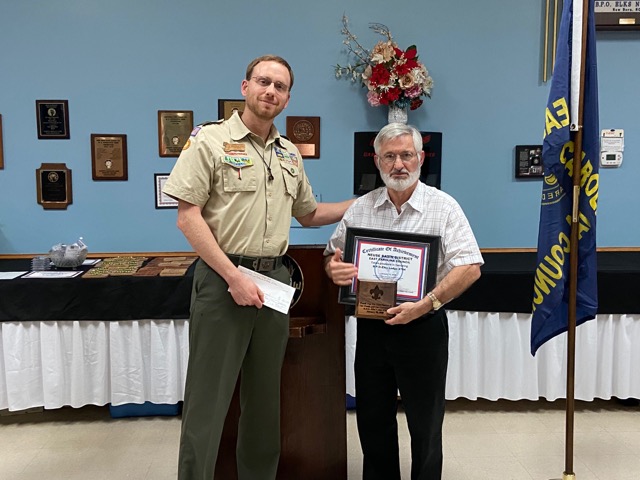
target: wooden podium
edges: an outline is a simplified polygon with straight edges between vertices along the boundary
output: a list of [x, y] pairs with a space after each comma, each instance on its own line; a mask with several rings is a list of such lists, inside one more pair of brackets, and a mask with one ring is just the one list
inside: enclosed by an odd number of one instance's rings
[[[281, 428], [282, 448], [277, 478], [283, 480], [301, 479], [308, 480], [347, 480], [345, 354], [345, 325], [344, 308], [337, 303], [338, 289], [325, 275], [323, 265], [323, 246], [290, 246], [287, 254], [299, 265], [303, 275], [303, 287], [301, 295], [291, 311], [290, 336], [286, 351], [282, 372], [281, 399]], [[240, 412], [237, 387], [226, 420], [216, 466], [214, 480], [237, 480], [235, 451], [237, 438], [237, 424]]]

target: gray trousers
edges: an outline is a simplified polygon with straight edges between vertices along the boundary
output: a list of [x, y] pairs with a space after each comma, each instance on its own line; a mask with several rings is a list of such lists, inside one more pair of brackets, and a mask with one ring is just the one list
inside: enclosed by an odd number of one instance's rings
[[[189, 357], [183, 410], [179, 457], [178, 480], [212, 480], [224, 423], [239, 374], [241, 376], [240, 399], [241, 412], [238, 428], [237, 460], [239, 480], [273, 480], [276, 476], [280, 452], [280, 384], [281, 372], [289, 331], [289, 316], [266, 307], [258, 308], [237, 306], [229, 292], [227, 283], [203, 261], [199, 260], [194, 273], [189, 332]], [[289, 284], [289, 273], [285, 266], [265, 274]]]

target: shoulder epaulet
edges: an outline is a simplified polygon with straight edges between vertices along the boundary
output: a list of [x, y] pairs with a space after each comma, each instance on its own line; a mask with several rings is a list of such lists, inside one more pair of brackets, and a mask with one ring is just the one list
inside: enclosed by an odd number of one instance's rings
[[203, 122], [197, 126], [202, 127], [214, 124], [219, 124], [223, 122], [225, 120], [223, 119], [219, 119], [221, 120]]
[[223, 119], [218, 121], [210, 121], [198, 124], [198, 125], [194, 127], [190, 134], [190, 137], [195, 137], [202, 128], [209, 125], [222, 123]]

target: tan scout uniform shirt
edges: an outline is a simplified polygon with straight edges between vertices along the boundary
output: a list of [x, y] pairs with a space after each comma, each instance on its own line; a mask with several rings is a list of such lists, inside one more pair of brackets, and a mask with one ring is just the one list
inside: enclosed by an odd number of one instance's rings
[[[261, 138], [251, 133], [235, 112], [229, 120], [205, 125], [194, 129], [163, 188], [165, 194], [201, 207], [204, 219], [211, 229], [221, 249], [228, 254], [262, 257], [281, 256], [287, 251], [291, 217], [305, 216], [317, 208], [317, 204], [304, 170], [300, 153], [292, 143], [280, 135], [273, 125], [265, 146]], [[267, 165], [269, 165], [274, 179], [268, 180]]]

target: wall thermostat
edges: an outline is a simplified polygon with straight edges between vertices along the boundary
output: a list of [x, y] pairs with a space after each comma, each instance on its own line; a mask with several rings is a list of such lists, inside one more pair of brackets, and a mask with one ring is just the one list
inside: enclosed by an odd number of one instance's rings
[[606, 129], [601, 131], [601, 148], [600, 165], [603, 167], [618, 167], [622, 164], [624, 147], [624, 129]]
[[622, 161], [622, 152], [601, 152], [601, 157], [600, 162], [602, 167], [617, 167], [621, 165]]

